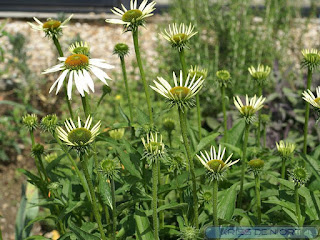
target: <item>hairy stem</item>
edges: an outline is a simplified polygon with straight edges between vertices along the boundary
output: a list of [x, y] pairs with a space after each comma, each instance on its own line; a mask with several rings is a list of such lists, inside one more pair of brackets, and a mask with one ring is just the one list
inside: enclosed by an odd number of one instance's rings
[[124, 81], [125, 85], [126, 92], [127, 96], [129, 109], [130, 119], [130, 123], [132, 123], [133, 119], [133, 112], [132, 108], [130, 92], [129, 90], [127, 76], [126, 67], [125, 63], [124, 58], [123, 56], [120, 56], [121, 63], [123, 76]]
[[[307, 154], [307, 141], [308, 129], [309, 115], [310, 109], [310, 105], [307, 101], [306, 103], [305, 110], [305, 117], [304, 132], [304, 136], [303, 153], [306, 154]], [[307, 90], [311, 88], [312, 73], [311, 69], [308, 68], [307, 83]]]
[[152, 165], [152, 201], [153, 219], [154, 237], [155, 240], [157, 240], [159, 239], [158, 226], [157, 207], [157, 203], [158, 199], [157, 195], [158, 189], [158, 162], [159, 161], [155, 160]]
[[298, 222], [298, 225], [301, 226], [303, 225], [301, 215], [300, 204], [298, 191], [299, 189], [299, 185], [297, 184], [296, 183], [294, 192], [295, 200], [296, 214]]
[[83, 108], [86, 118], [91, 114], [91, 110], [89, 102], [88, 95], [86, 92], [84, 97], [81, 96], [81, 97]]
[[257, 212], [257, 222], [259, 226], [261, 223], [261, 206], [260, 189], [260, 178], [259, 174], [255, 174], [255, 188], [256, 196]]
[[238, 205], [241, 209], [242, 207], [243, 189], [244, 180], [244, 176], [246, 164], [247, 162], [246, 155], [248, 139], [249, 135], [249, 131], [250, 125], [247, 123], [246, 122], [244, 134], [243, 149], [242, 163], [241, 168], [241, 172], [240, 187], [239, 198]]
[[[258, 113], [258, 122], [257, 135], [256, 144], [257, 142], [257, 147], [260, 148], [261, 146], [261, 109]], [[258, 93], [258, 97], [262, 96], [262, 86], [263, 85], [259, 84]]]
[[286, 162], [286, 158], [284, 157], [282, 157], [282, 161], [281, 172], [281, 178], [284, 179], [285, 179], [285, 172], [286, 168], [285, 164]]
[[196, 179], [194, 169], [194, 164], [188, 140], [187, 132], [186, 115], [185, 113], [186, 109], [184, 109], [178, 108], [180, 120], [180, 124], [181, 132], [183, 139], [187, 155], [189, 166], [189, 170], [191, 175], [192, 185], [193, 204], [194, 214], [194, 225], [197, 229], [199, 228], [198, 219], [198, 205], [197, 190]]
[[217, 207], [218, 203], [218, 181], [219, 180], [215, 179], [213, 181], [213, 224], [216, 228], [217, 227], [219, 226], [218, 217]]
[[227, 117], [226, 112], [225, 97], [225, 88], [223, 85], [221, 88], [222, 107], [223, 113], [224, 122], [223, 127], [224, 125], [224, 141], [227, 142]]
[[196, 102], [197, 112], [198, 128], [198, 134], [199, 142], [202, 138], [201, 129], [202, 129], [201, 122], [201, 115], [200, 102], [200, 98], [198, 93], [196, 96]]
[[[67, 85], [65, 81], [63, 83], [64, 92], [66, 101], [70, 115], [73, 120], [74, 118], [73, 112], [72, 110], [71, 103], [68, 97], [67, 92]], [[63, 52], [61, 48], [61, 46], [58, 39], [57, 39], [54, 35], [52, 39], [56, 47], [60, 57], [63, 57], [64, 56]]]
[[86, 155], [85, 155], [81, 153], [80, 156], [80, 160], [82, 169], [87, 183], [89, 188], [90, 193], [92, 200], [92, 208], [95, 219], [98, 225], [98, 228], [101, 235], [102, 240], [106, 240], [106, 238], [101, 221], [101, 217], [99, 212], [96, 200], [96, 198], [92, 181], [87, 167], [87, 160], [88, 162]]
[[111, 180], [111, 187], [112, 203], [112, 222], [113, 226], [112, 231], [113, 240], [117, 239], [116, 238], [116, 234], [117, 220], [116, 204], [115, 195], [115, 188], [114, 177], [112, 177]]
[[185, 53], [183, 47], [179, 52], [179, 56], [182, 68], [183, 78], [186, 79], [187, 77], [187, 67], [185, 59]]
[[146, 79], [144, 69], [142, 63], [139, 46], [138, 37], [138, 29], [132, 32], [135, 52], [138, 65], [140, 72], [141, 77], [143, 84], [146, 97], [147, 104], [149, 115], [150, 120], [150, 124], [153, 125], [153, 119], [151, 103], [148, 85], [146, 81]]

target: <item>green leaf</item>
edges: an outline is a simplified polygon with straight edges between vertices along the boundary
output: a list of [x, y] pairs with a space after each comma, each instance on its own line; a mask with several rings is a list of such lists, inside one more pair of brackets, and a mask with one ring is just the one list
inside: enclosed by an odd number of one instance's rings
[[78, 227], [71, 221], [69, 221], [69, 227], [77, 236], [79, 240], [100, 240], [100, 238], [90, 233], [85, 231], [82, 229]]
[[218, 205], [218, 216], [220, 219], [227, 220], [231, 220], [234, 213], [236, 200], [237, 194], [237, 186], [240, 184], [236, 183], [230, 187], [230, 188], [225, 191], [224, 196], [221, 200]]
[[295, 213], [295, 204], [290, 202], [285, 201], [277, 199], [270, 199], [262, 202], [264, 203], [268, 203], [272, 204], [279, 205], [282, 207], [287, 209]]
[[112, 202], [111, 190], [109, 185], [103, 177], [99, 173], [99, 184], [98, 186], [99, 192], [101, 196], [102, 201], [112, 209], [113, 209]]
[[149, 124], [149, 120], [150, 120], [148, 115], [147, 115], [139, 108], [137, 108], [136, 111], [137, 115], [136, 118], [138, 123], [143, 126], [144, 125], [145, 125]]
[[27, 238], [23, 239], [26, 240], [49, 240], [51, 239], [41, 236], [37, 235], [39, 236], [31, 236]]
[[[171, 209], [179, 209], [187, 207], [189, 205], [186, 203], [181, 203], [174, 202], [167, 204], [163, 205], [158, 208], [157, 207], [157, 212], [158, 212]], [[151, 216], [152, 214], [152, 210], [147, 210], [146, 213], [147, 216]]]
[[130, 120], [126, 114], [124, 112], [121, 106], [120, 105], [119, 103], [119, 111], [121, 115], [125, 120], [128, 124], [129, 126], [130, 124]]
[[153, 240], [153, 234], [148, 217], [146, 215], [144, 212], [137, 208], [136, 208], [135, 212], [134, 217], [136, 224], [136, 235], [137, 239], [142, 240]]
[[197, 146], [195, 151], [194, 153], [194, 157], [197, 154], [204, 148], [208, 145], [211, 144], [209, 145], [214, 145], [216, 144], [214, 140], [216, 140], [214, 139], [220, 135], [220, 133], [213, 133], [209, 135], [202, 139], [201, 140]]
[[[242, 143], [243, 134], [245, 127], [245, 121], [242, 117], [237, 123], [235, 123], [233, 127], [229, 130], [228, 131], [227, 135], [228, 139], [227, 143], [236, 146], [240, 146], [241, 141]], [[221, 140], [224, 141], [224, 140], [225, 139]]]
[[302, 153], [300, 153], [300, 155], [310, 167], [312, 172], [317, 179], [320, 180], [320, 167], [318, 161], [317, 161], [312, 157], [308, 155], [306, 155]]

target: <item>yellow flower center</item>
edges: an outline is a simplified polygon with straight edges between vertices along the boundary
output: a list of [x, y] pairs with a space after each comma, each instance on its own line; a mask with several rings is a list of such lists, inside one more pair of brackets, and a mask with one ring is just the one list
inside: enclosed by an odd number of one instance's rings
[[87, 67], [89, 64], [89, 59], [86, 55], [82, 54], [73, 54], [67, 58], [65, 62], [65, 66], [70, 69], [77, 70]]
[[320, 104], [320, 97], [316, 98], [313, 100], [318, 104]]
[[218, 160], [214, 159], [215, 160], [211, 160], [207, 163], [210, 169], [211, 169], [215, 172], [219, 172], [217, 171], [220, 170], [226, 165], [222, 160]]
[[171, 92], [173, 96], [177, 96], [179, 99], [183, 99], [187, 97], [186, 96], [190, 93], [190, 89], [186, 87], [178, 86], [176, 87], [175, 87], [171, 89], [170, 88], [170, 92]]
[[142, 16], [142, 11], [138, 9], [131, 9], [133, 10], [129, 10], [123, 14], [122, 19], [122, 21], [127, 22], [132, 22], [134, 21], [141, 16]]
[[177, 42], [178, 44], [183, 42], [187, 40], [188, 36], [186, 34], [182, 33], [177, 33], [179, 34], [175, 34], [172, 38], [176, 44]]
[[250, 116], [254, 114], [254, 112], [255, 112], [253, 107], [249, 105], [247, 106], [245, 106], [241, 107], [241, 113], [246, 116]]
[[59, 27], [60, 27], [61, 23], [60, 21], [54, 20], [50, 20], [44, 23], [43, 24], [43, 28], [48, 29], [55, 29]]
[[77, 128], [75, 129], [74, 129], [68, 133], [68, 140], [73, 143], [77, 145], [86, 145], [86, 143], [88, 143], [92, 136], [92, 135], [91, 131], [85, 128]]

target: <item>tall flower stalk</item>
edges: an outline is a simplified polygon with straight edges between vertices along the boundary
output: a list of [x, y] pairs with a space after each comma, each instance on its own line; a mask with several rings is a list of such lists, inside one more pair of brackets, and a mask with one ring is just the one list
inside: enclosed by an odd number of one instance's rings
[[286, 162], [290, 161], [294, 153], [295, 147], [296, 147], [295, 144], [282, 141], [278, 142], [280, 143], [276, 143], [276, 145], [278, 152], [280, 155], [282, 160], [281, 173], [281, 178], [285, 179], [286, 166]]
[[224, 174], [226, 170], [239, 161], [239, 159], [234, 161], [231, 161], [232, 153], [224, 162], [223, 158], [226, 150], [224, 147], [223, 151], [220, 145], [218, 151], [216, 151], [215, 147], [211, 145], [210, 152], [204, 151], [204, 153], [200, 151], [200, 155], [196, 155], [205, 168], [207, 169], [212, 181], [213, 187], [212, 191], [213, 191], [212, 197], [213, 203], [213, 224], [216, 228], [217, 227], [219, 226], [218, 215], [217, 204], [218, 206], [218, 182], [223, 180]]
[[225, 91], [229, 83], [230, 85], [231, 81], [231, 77], [229, 72], [225, 70], [221, 70], [216, 72], [216, 75], [221, 92], [221, 99], [223, 115], [223, 119], [224, 137], [224, 141], [226, 142], [228, 141], [227, 130], [228, 132], [227, 123], [226, 104], [226, 96]]
[[162, 141], [162, 135], [159, 136], [159, 138], [157, 133], [154, 134], [152, 133], [148, 134], [147, 134], [146, 138], [142, 138], [142, 140], [144, 147], [144, 155], [143, 157], [147, 159], [149, 165], [151, 166], [152, 170], [152, 203], [153, 221], [154, 235], [154, 239], [157, 240], [159, 239], [159, 226], [157, 210], [158, 202], [158, 181], [159, 177], [158, 175], [160, 171], [159, 170], [159, 166], [160, 162], [159, 162], [163, 157], [164, 159], [165, 151], [164, 145]]
[[264, 161], [260, 159], [253, 159], [248, 162], [248, 168], [250, 172], [253, 172], [255, 180], [255, 188], [256, 198], [257, 216], [257, 224], [260, 225], [261, 223], [261, 206], [260, 187], [260, 174], [264, 166]]
[[[252, 65], [248, 70], [254, 80], [257, 82], [258, 86], [258, 96], [262, 96], [263, 92], [263, 87], [265, 84], [265, 82], [271, 71], [271, 68], [268, 66], [266, 66], [259, 64], [256, 70]], [[260, 149], [261, 143], [261, 111], [259, 111], [258, 116], [258, 120], [257, 139], [257, 147], [259, 147]]]
[[180, 70], [180, 77], [178, 80], [174, 72], [173, 74], [174, 86], [173, 88], [164, 78], [158, 77], [158, 81], [154, 81], [155, 86], [150, 86], [153, 90], [165, 97], [171, 106], [177, 106], [179, 115], [181, 132], [188, 160], [189, 169], [191, 177], [192, 185], [193, 206], [194, 212], [194, 225], [197, 229], [199, 227], [198, 216], [198, 206], [197, 187], [195, 174], [194, 169], [194, 164], [188, 137], [187, 128], [187, 119], [186, 114], [187, 108], [194, 106], [194, 96], [196, 96], [201, 89], [203, 85], [203, 80], [201, 76], [198, 80], [195, 74], [192, 79], [189, 74], [184, 82], [183, 74]]
[[256, 95], [249, 100], [249, 98], [247, 94], [246, 96], [246, 100], [245, 105], [243, 104], [241, 100], [238, 96], [234, 97], [234, 103], [236, 107], [239, 111], [241, 115], [245, 120], [245, 129], [243, 138], [243, 147], [242, 154], [243, 152], [242, 160], [241, 175], [240, 184], [240, 188], [238, 205], [242, 208], [243, 189], [244, 179], [244, 175], [247, 162], [247, 156], [246, 156], [248, 141], [250, 125], [255, 119], [255, 113], [259, 111], [263, 106], [265, 99], [262, 95], [258, 98], [257, 99]]
[[[312, 74], [315, 69], [319, 67], [320, 63], [320, 51], [319, 51], [315, 49], [306, 49], [302, 50], [303, 59], [301, 63], [301, 66], [306, 68], [308, 69], [307, 78], [307, 91], [310, 91], [311, 88]], [[308, 126], [309, 120], [310, 104], [307, 100], [305, 108], [305, 117], [304, 132], [304, 136], [303, 153], [307, 155], [307, 144]]]

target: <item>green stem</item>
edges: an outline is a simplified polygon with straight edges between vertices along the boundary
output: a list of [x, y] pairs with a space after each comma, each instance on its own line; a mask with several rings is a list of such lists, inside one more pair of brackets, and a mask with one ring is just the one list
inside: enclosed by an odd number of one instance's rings
[[179, 107], [178, 109], [179, 113], [180, 123], [181, 132], [187, 154], [189, 166], [189, 170], [191, 175], [192, 185], [193, 204], [194, 212], [194, 225], [197, 229], [199, 228], [198, 219], [198, 203], [197, 192], [196, 179], [194, 169], [194, 165], [190, 147], [189, 145], [187, 133], [187, 129], [185, 109], [184, 110]]
[[217, 207], [218, 203], [218, 181], [219, 180], [215, 179], [213, 181], [213, 224], [216, 228], [217, 227], [219, 226], [218, 217]]
[[[64, 92], [66, 101], [70, 115], [73, 120], [74, 118], [73, 112], [72, 110], [71, 103], [68, 97], [67, 92], [67, 85], [65, 80], [63, 83]], [[54, 35], [52, 39], [56, 47], [60, 57], [63, 57], [64, 56], [63, 52], [61, 48], [61, 46], [58, 39], [57, 39]]]
[[225, 97], [225, 88], [223, 85], [221, 88], [222, 107], [223, 112], [224, 124], [224, 142], [227, 142], [227, 119], [226, 112]]
[[179, 52], [179, 56], [182, 68], [183, 78], [186, 79], [187, 77], [187, 67], [185, 59], [185, 53], [183, 47]]
[[201, 122], [201, 115], [200, 102], [200, 98], [198, 93], [196, 96], [197, 115], [198, 125], [198, 132], [199, 142], [202, 138], [201, 129], [202, 129]]
[[157, 203], [158, 199], [157, 195], [158, 189], [158, 162], [156, 159], [153, 163], [152, 168], [152, 201], [153, 219], [154, 237], [155, 240], [158, 240], [159, 238], [158, 229], [158, 225], [157, 208]]
[[35, 144], [35, 139], [34, 135], [33, 130], [31, 130], [29, 131], [32, 144], [32, 148]]
[[126, 67], [125, 63], [124, 58], [123, 56], [120, 56], [121, 63], [123, 76], [124, 81], [125, 85], [126, 92], [128, 100], [129, 111], [130, 117], [130, 121], [132, 124], [133, 118], [133, 112], [132, 108], [130, 92], [129, 90], [127, 76]]
[[98, 225], [98, 228], [101, 235], [102, 240], [106, 240], [106, 238], [101, 221], [101, 217], [97, 206], [96, 198], [93, 185], [92, 182], [87, 166], [87, 160], [88, 162], [86, 155], [85, 155], [81, 153], [80, 156], [80, 160], [83, 172], [87, 183], [89, 188], [90, 193], [92, 200], [92, 208], [95, 219]]
[[[257, 136], [257, 140], [256, 138], [257, 143], [257, 147], [260, 148], [261, 146], [261, 109], [258, 113], [258, 121]], [[262, 86], [260, 83], [258, 90], [258, 97], [262, 96]]]
[[[159, 229], [163, 229], [164, 227], [164, 211], [159, 211]], [[157, 165], [158, 167], [158, 188], [160, 188], [162, 184], [161, 179], [162, 179], [160, 166], [161, 166], [159, 161]], [[164, 198], [164, 194], [160, 194], [158, 198], [158, 205], [160, 208], [163, 204]]]
[[259, 174], [255, 174], [255, 186], [256, 196], [257, 212], [257, 222], [259, 226], [261, 223], [261, 206], [260, 189], [260, 178]]
[[250, 125], [247, 123], [246, 122], [244, 134], [243, 149], [242, 163], [241, 170], [241, 174], [240, 185], [239, 200], [238, 205], [241, 209], [242, 205], [243, 191], [244, 177], [245, 169], [247, 161], [246, 156], [247, 146], [249, 134]]
[[[308, 129], [309, 115], [310, 109], [310, 105], [307, 101], [306, 103], [305, 112], [305, 117], [304, 132], [304, 136], [303, 153], [306, 154], [307, 154], [307, 141]], [[307, 82], [307, 90], [311, 88], [312, 73], [311, 69], [308, 69]]]
[[172, 131], [168, 131], [168, 135], [169, 143], [170, 148], [172, 148]]
[[70, 161], [76, 173], [79, 178], [82, 185], [87, 196], [89, 201], [91, 202], [92, 200], [88, 189], [88, 185], [86, 183], [85, 179], [84, 179], [82, 174], [81, 174], [79, 169], [76, 163], [72, 157], [69, 153], [68, 150], [64, 144], [63, 146], [63, 144], [56, 134], [57, 133], [53, 133], [54, 137], [59, 145], [66, 155], [67, 157]]
[[294, 192], [295, 200], [296, 214], [298, 222], [298, 225], [300, 226], [304, 225], [302, 223], [301, 215], [300, 204], [298, 191], [299, 189], [299, 185], [297, 184], [296, 183]]
[[138, 38], [138, 27], [136, 30], [132, 32], [133, 34], [133, 39], [136, 56], [137, 61], [139, 68], [141, 77], [143, 84], [146, 97], [147, 104], [149, 115], [150, 120], [150, 124], [153, 125], [153, 120], [151, 103], [149, 91], [148, 84], [147, 85], [145, 74], [142, 63], [140, 52]]
[[40, 166], [40, 168], [44, 176], [45, 180], [45, 181], [48, 185], [49, 181], [50, 181], [44, 166], [41, 155], [35, 157], [39, 160], [38, 161]]
[[84, 111], [86, 118], [91, 114], [90, 104], [89, 103], [88, 95], [86, 92], [84, 97], [81, 96], [82, 103]]
[[284, 179], [285, 179], [285, 175], [286, 165], [285, 167], [286, 158], [283, 157], [282, 159], [281, 174], [281, 178]]
[[116, 204], [115, 195], [115, 188], [114, 177], [112, 177], [111, 180], [111, 187], [112, 203], [112, 220], [113, 224], [112, 227], [113, 225], [112, 232], [113, 240], [117, 239], [116, 238], [116, 234], [117, 220]]
[[263, 127], [263, 147], [266, 148], [266, 124], [264, 124]]

